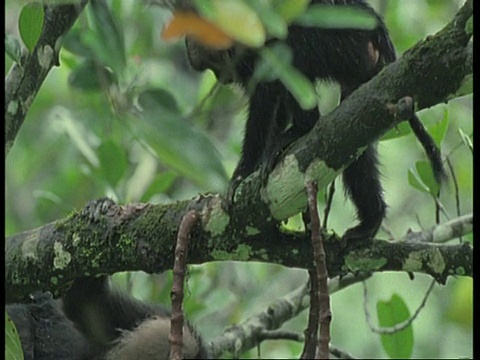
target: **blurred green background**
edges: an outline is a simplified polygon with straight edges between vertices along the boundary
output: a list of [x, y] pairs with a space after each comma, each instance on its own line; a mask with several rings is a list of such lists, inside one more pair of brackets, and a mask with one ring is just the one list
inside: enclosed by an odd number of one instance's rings
[[[246, 113], [246, 98], [239, 87], [219, 87], [212, 72], [196, 73], [189, 68], [182, 41], [165, 43], [160, 38], [161, 31], [171, 14], [163, 9], [131, 0], [113, 0], [108, 2], [114, 17], [113, 23], [118, 31], [117, 42], [102, 43], [94, 14], [87, 9], [74, 27], [60, 56], [61, 65], [50, 72], [31, 108], [5, 163], [5, 235], [9, 236], [65, 217], [73, 209], [81, 209], [89, 200], [108, 195], [120, 203], [136, 201], [162, 203], [191, 198], [200, 192], [224, 190], [239, 157]], [[289, 292], [307, 280], [306, 271], [267, 264], [223, 262], [190, 267], [185, 306], [188, 317], [208, 341], [221, 333], [223, 328], [242, 321], [265, 308], [272, 300]], [[436, 286], [425, 307], [413, 324], [414, 346], [412, 358], [473, 357], [472, 278], [449, 278], [446, 286]], [[384, 224], [388, 231], [380, 231], [379, 238], [401, 237], [406, 231], [430, 227], [435, 224], [434, 202], [431, 196], [412, 187], [408, 180], [409, 169], [415, 169], [415, 162], [425, 159], [424, 151], [412, 135], [380, 141], [379, 149], [388, 214]], [[459, 214], [470, 213], [473, 207], [472, 153], [462, 139], [462, 133], [472, 138], [472, 95], [462, 97], [420, 112], [420, 118], [434, 129], [443, 120], [449, 121], [441, 151], [450, 159], [458, 184]], [[441, 29], [453, 16], [464, 1], [457, 0], [369, 1], [384, 17], [399, 55], [423, 38]], [[332, 344], [361, 358], [386, 358], [379, 336], [370, 331], [365, 321], [362, 286], [357, 284], [332, 296]], [[401, 296], [412, 314], [418, 307], [429, 284], [429, 277], [416, 275], [413, 282], [407, 274], [378, 273], [367, 281], [370, 312], [376, 322], [375, 302], [389, 299], [395, 293]], [[169, 304], [171, 272], [158, 275], [135, 273], [115, 274], [116, 281], [138, 298]], [[355, 222], [354, 211], [337, 180], [337, 190], [328, 226], [340, 234]], [[303, 345], [287, 341], [267, 341], [261, 345], [261, 358], [291, 358], [299, 356]], [[18, 36], [18, 17], [24, 2], [6, 1], [5, 29], [7, 34]], [[318, 84], [322, 113], [326, 113], [338, 103], [337, 87]], [[457, 217], [456, 193], [451, 180], [440, 198], [449, 218]], [[302, 332], [306, 325], [306, 312], [285, 325], [285, 329]], [[132, 109], [139, 106], [150, 110], [145, 117], [136, 116]], [[301, 229], [301, 221], [295, 217], [287, 225], [294, 229]], [[246, 358], [257, 358], [257, 349], [241, 355]], [[12, 64], [11, 58], [5, 55], [5, 75]], [[99, 63], [108, 64], [114, 73], [101, 67]], [[462, 240], [473, 241], [471, 234]]]

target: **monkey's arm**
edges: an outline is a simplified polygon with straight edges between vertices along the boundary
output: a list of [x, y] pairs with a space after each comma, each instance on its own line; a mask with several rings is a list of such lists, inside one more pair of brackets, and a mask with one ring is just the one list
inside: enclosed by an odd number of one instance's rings
[[259, 83], [255, 88], [250, 100], [249, 109], [242, 148], [242, 154], [238, 164], [232, 176], [232, 180], [229, 191], [229, 195], [233, 195], [234, 190], [240, 181], [257, 169], [264, 155], [265, 149], [267, 145], [267, 141], [272, 141], [271, 137], [277, 132], [277, 128], [282, 126], [278, 123], [283, 121], [279, 119], [286, 113], [280, 109], [286, 90], [278, 81], [266, 83]]

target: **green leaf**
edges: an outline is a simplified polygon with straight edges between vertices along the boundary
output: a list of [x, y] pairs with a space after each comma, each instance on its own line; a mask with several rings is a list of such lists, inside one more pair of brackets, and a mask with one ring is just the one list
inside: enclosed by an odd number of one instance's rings
[[95, 59], [95, 53], [90, 47], [86, 45], [84, 39], [85, 29], [73, 28], [68, 33], [65, 37], [62, 44], [63, 48], [73, 54], [90, 59]]
[[86, 45], [92, 48], [95, 53], [105, 66], [111, 67], [114, 73], [118, 75], [122, 74], [126, 64], [126, 56], [123, 32], [120, 26], [108, 7], [105, 0], [91, 0], [91, 13], [93, 21], [93, 27], [96, 32], [86, 33], [84, 38]]
[[91, 144], [90, 137], [92, 137], [92, 133], [83, 127], [81, 122], [76, 121], [68, 109], [60, 108], [57, 112], [55, 119], [55, 126], [56, 130], [61, 131], [68, 135], [71, 141], [71, 145], [75, 147], [86, 159], [89, 163], [91, 167], [96, 168], [100, 167], [100, 162]]
[[219, 189], [225, 185], [227, 179], [220, 155], [206, 134], [199, 128], [182, 117], [179, 113], [171, 110], [176, 106], [172, 100], [167, 101], [174, 98], [165, 94], [165, 90], [157, 89], [151, 89], [139, 95], [139, 102], [144, 110], [142, 119], [137, 126], [141, 136], [154, 151], [160, 160], [181, 174], [205, 188], [214, 188]]
[[70, 74], [68, 80], [69, 85], [80, 90], [85, 91], [101, 90], [109, 86], [117, 81], [116, 75], [108, 69], [91, 61], [87, 60], [82, 63], [73, 70]]
[[430, 191], [428, 187], [421, 181], [416, 173], [411, 169], [409, 169], [408, 172], [408, 181], [411, 186], [421, 192], [426, 193], [430, 193]]
[[411, 128], [407, 121], [406, 123], [406, 121], [400, 123], [396, 126], [388, 131], [381, 137], [380, 141], [390, 140], [393, 139], [402, 137], [411, 134], [412, 132]]
[[450, 291], [448, 305], [446, 313], [448, 319], [466, 329], [471, 329], [473, 325], [473, 279], [466, 277], [458, 277], [453, 285], [453, 289]]
[[442, 119], [442, 120], [431, 126], [427, 129], [437, 145], [441, 144], [446, 134], [448, 128], [449, 120], [449, 114], [448, 107], [444, 106], [444, 115]]
[[372, 30], [377, 26], [378, 22], [374, 15], [363, 9], [356, 8], [349, 6], [319, 5], [311, 5], [308, 10], [296, 18], [294, 22], [304, 26], [327, 28], [333, 29], [350, 28], [368, 30]]
[[175, 173], [171, 171], [167, 171], [157, 175], [143, 195], [141, 199], [142, 202], [148, 202], [154, 195], [166, 193], [170, 189], [173, 184], [175, 179], [178, 177]]
[[473, 16], [471, 16], [467, 21], [465, 27], [465, 29], [466, 33], [470, 35], [473, 34]]
[[248, 5], [253, 8], [265, 27], [267, 33], [276, 38], [283, 39], [287, 38], [288, 32], [288, 27], [286, 22], [278, 12], [274, 11], [271, 6], [267, 6], [266, 2], [260, 2], [257, 0], [247, 0]]
[[453, 96], [448, 96], [448, 100], [455, 98], [473, 94], [473, 74], [468, 74], [462, 81], [459, 87]]
[[9, 34], [5, 34], [5, 51], [8, 56], [15, 62], [20, 64], [21, 56], [21, 47], [19, 42], [18, 39], [13, 36]]
[[19, 18], [19, 30], [22, 40], [29, 51], [32, 52], [40, 37], [42, 31], [44, 18], [44, 9], [41, 3], [37, 2], [33, 2], [25, 5], [22, 9]]
[[[393, 294], [389, 301], [379, 301], [377, 304], [377, 314], [380, 326], [383, 327], [392, 327], [405, 321], [410, 317], [410, 313], [403, 299], [397, 294]], [[390, 358], [410, 358], [413, 350], [414, 339], [413, 336], [413, 329], [411, 325], [402, 330], [393, 334], [381, 334], [381, 341], [384, 349]]]
[[10, 360], [23, 360], [24, 358], [19, 337], [18, 332], [14, 323], [10, 317], [9, 317], [7, 312], [5, 310], [5, 359]]
[[128, 163], [125, 153], [121, 147], [111, 139], [106, 139], [108, 140], [103, 141], [97, 150], [98, 158], [100, 162], [100, 171], [102, 175], [113, 188], [124, 175], [126, 171]]
[[[444, 115], [441, 121], [438, 121], [437, 112], [428, 111], [423, 111], [419, 113], [420, 114], [421, 121], [428, 130], [429, 133], [432, 137], [437, 145], [441, 144], [448, 128], [449, 120], [448, 108], [446, 106], [442, 109], [444, 110]], [[404, 121], [399, 124], [384, 134], [380, 140], [380, 141], [389, 140], [402, 137], [408, 135], [412, 134], [411, 127], [407, 121]]]
[[429, 161], [423, 160], [425, 161], [416, 161], [416, 169], [420, 179], [425, 185], [428, 189], [429, 193], [435, 197], [439, 190], [439, 185], [436, 181]]
[[195, 5], [201, 15], [216, 25], [227, 34], [239, 42], [248, 46], [255, 47], [259, 47], [263, 45], [266, 39], [266, 34], [264, 26], [257, 13], [243, 1], [233, 0], [195, 0]]
[[288, 0], [273, 0], [273, 5], [277, 10], [281, 17], [288, 23], [289, 23], [300, 15], [304, 13], [308, 6], [310, 2], [309, 0], [298, 0], [294, 1]]
[[311, 109], [317, 106], [318, 99], [315, 90], [314, 85], [300, 72], [292, 66], [287, 63], [284, 58], [278, 57], [275, 52], [268, 48], [261, 49], [261, 57], [269, 64], [276, 75], [293, 95], [303, 109]]
[[178, 114], [180, 111], [177, 104], [176, 100], [172, 94], [172, 93], [160, 88], [156, 88], [152, 89], [148, 89], [143, 92], [139, 95], [138, 100], [139, 104], [145, 109], [151, 109], [159, 106], [163, 109], [169, 112]]

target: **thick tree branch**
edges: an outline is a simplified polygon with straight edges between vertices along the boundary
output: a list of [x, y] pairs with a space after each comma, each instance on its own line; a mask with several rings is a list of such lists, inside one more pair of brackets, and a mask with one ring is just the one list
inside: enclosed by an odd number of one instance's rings
[[20, 64], [14, 64], [5, 78], [5, 156], [7, 155], [14, 142], [16, 136], [25, 119], [27, 113], [46, 77], [53, 66], [59, 66], [59, 61], [58, 56], [60, 51], [62, 38], [71, 28], [88, 1], [82, 0], [77, 2], [67, 4], [47, 5], [44, 8], [45, 14], [42, 32], [38, 41], [32, 53], [28, 53], [26, 49], [23, 50]]
[[[228, 216], [221, 207], [222, 203], [218, 196], [198, 197], [195, 201], [163, 205], [131, 204], [123, 207], [105, 199], [90, 203], [84, 210], [73, 214], [68, 218], [7, 238], [5, 252], [6, 301], [11, 302], [21, 300], [34, 290], [49, 290], [59, 297], [72, 279], [89, 274], [112, 274], [116, 272], [142, 270], [149, 273], [160, 273], [173, 267], [175, 243], [179, 224], [186, 210], [195, 209], [200, 212], [200, 223], [191, 234], [188, 263], [195, 264], [223, 260], [256, 261], [280, 264], [290, 267], [311, 269], [313, 262], [311, 241], [304, 233], [282, 231], [274, 227], [260, 232], [249, 229], [240, 231], [234, 222], [228, 223]], [[356, 249], [343, 249], [337, 237], [330, 235], [325, 237], [325, 247], [328, 272], [330, 277], [361, 271], [402, 271], [427, 273], [443, 284], [447, 277], [453, 275], [472, 276], [473, 250], [469, 244], [449, 245], [418, 242], [390, 242], [377, 240]]]

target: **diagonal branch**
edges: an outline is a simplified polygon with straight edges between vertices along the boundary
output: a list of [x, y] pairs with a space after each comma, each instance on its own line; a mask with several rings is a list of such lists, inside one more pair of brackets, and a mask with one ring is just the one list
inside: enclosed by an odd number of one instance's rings
[[28, 53], [24, 48], [22, 54], [20, 64], [14, 64], [5, 78], [5, 155], [6, 157], [24, 121], [29, 109], [35, 98], [46, 77], [52, 68], [59, 65], [58, 57], [61, 46], [62, 37], [69, 31], [87, 3], [87, 0], [82, 0], [68, 4], [46, 5], [44, 8], [45, 14], [42, 32], [38, 41], [32, 53]]

